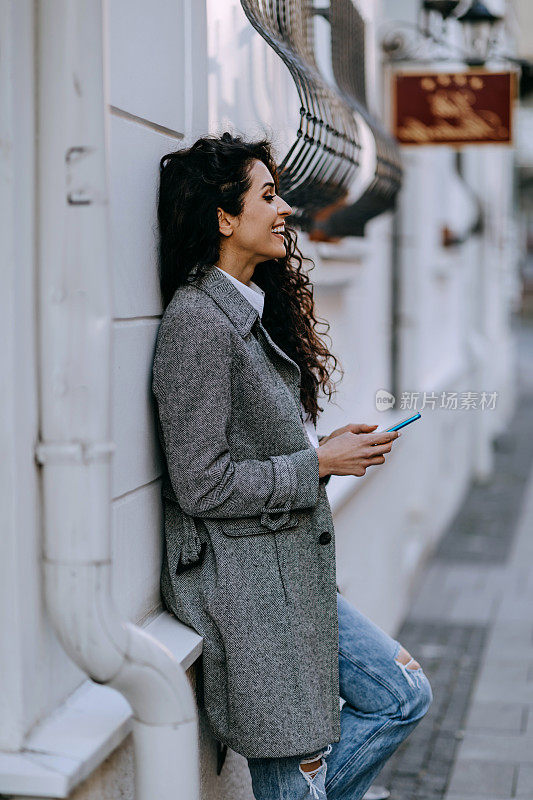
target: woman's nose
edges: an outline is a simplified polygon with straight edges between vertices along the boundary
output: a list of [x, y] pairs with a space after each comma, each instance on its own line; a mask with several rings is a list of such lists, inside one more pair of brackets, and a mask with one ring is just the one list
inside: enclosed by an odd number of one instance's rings
[[287, 216], [291, 214], [292, 214], [292, 207], [290, 207], [281, 197], [282, 202], [281, 206], [278, 209], [278, 214], [281, 216]]

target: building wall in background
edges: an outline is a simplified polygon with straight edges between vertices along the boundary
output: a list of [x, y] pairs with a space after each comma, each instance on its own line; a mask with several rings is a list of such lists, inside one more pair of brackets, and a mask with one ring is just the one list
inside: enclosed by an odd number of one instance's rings
[[[345, 372], [331, 403], [323, 396], [319, 434], [353, 421], [387, 425], [388, 416], [375, 408], [375, 391], [390, 388], [396, 365], [400, 392], [498, 391], [496, 411], [422, 410], [423, 420], [407, 428], [383, 467], [371, 468], [363, 479], [332, 478], [328, 487], [337, 526], [338, 584], [350, 601], [393, 635], [400, 625], [417, 573], [473, 478], [491, 475], [491, 439], [505, 426], [514, 404], [514, 362], [508, 315], [516, 300], [516, 240], [512, 219], [512, 150], [489, 147], [466, 149], [462, 179], [458, 176], [453, 152], [445, 147], [404, 151], [405, 183], [400, 197], [396, 230], [390, 213], [370, 223], [364, 239], [347, 239], [337, 245], [317, 244], [300, 235], [303, 252], [314, 259], [313, 282], [318, 316], [331, 324], [328, 342]], [[298, 124], [298, 96], [286, 67], [249, 24], [237, 0], [161, 0], [148, 3], [109, 0], [106, 36], [109, 50], [110, 203], [114, 297], [113, 472], [113, 593], [122, 615], [142, 625], [160, 612], [159, 579], [162, 525], [160, 499], [161, 461], [150, 389], [152, 355], [161, 312], [157, 275], [155, 207], [159, 158], [207, 132], [238, 131], [250, 137], [269, 135], [280, 159], [293, 141]], [[62, 651], [45, 618], [40, 579], [40, 496], [33, 450], [38, 436], [34, 299], [34, 223], [35, 173], [33, 158], [33, 3], [0, 3], [0, 12], [11, 30], [13, 78], [10, 118], [3, 122], [14, 141], [9, 173], [12, 255], [5, 291], [0, 293], [6, 348], [2, 354], [5, 379], [15, 389], [2, 412], [4, 520], [8, 534], [0, 584], [8, 613], [0, 631], [14, 656], [4, 670], [2, 748], [17, 750], [30, 727], [60, 704], [85, 678]], [[360, 7], [367, 22], [369, 104], [388, 116], [388, 76], [381, 63], [380, 40], [388, 20], [416, 18], [416, 0], [364, 0]], [[246, 760], [229, 750], [221, 776], [216, 776], [216, 743], [201, 719], [201, 761], [203, 800], [252, 800]], [[129, 737], [73, 795], [76, 800], [133, 796], [133, 759]], [[484, 233], [455, 248], [442, 247], [443, 227], [457, 228], [471, 211], [470, 189], [481, 199], [486, 221]], [[400, 270], [396, 334], [393, 328], [393, 271]], [[324, 60], [328, 40], [316, 19], [318, 58]], [[397, 337], [399, 361], [392, 363], [393, 335]]]
[[520, 56], [525, 58], [529, 58], [533, 57], [533, 5], [527, 0], [514, 0], [511, 4], [511, 11], [513, 11], [517, 21], [516, 29], [517, 41], [517, 50]]

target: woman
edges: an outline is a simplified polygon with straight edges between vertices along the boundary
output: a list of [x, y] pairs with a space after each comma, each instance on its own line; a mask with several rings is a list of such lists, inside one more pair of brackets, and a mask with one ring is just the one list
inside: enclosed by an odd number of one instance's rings
[[298, 800], [310, 794], [316, 798], [361, 798], [389, 756], [425, 714], [433, 697], [426, 676], [407, 651], [339, 595], [336, 588], [334, 527], [325, 487], [330, 474], [363, 476], [369, 466], [383, 463], [398, 433], [374, 433], [375, 425], [349, 424], [317, 439], [318, 387], [332, 394], [327, 362], [335, 361], [315, 332], [312, 288], [303, 270], [295, 233], [285, 223], [292, 210], [277, 194], [278, 176], [268, 141], [250, 143], [226, 133], [221, 137], [206, 137], [161, 159], [158, 210], [160, 238], [160, 276], [164, 310], [155, 351], [152, 386], [157, 402], [160, 437], [166, 463], [162, 489], [165, 524], [165, 546], [161, 585], [165, 607], [204, 637], [199, 697], [214, 735], [247, 758], [256, 800]]

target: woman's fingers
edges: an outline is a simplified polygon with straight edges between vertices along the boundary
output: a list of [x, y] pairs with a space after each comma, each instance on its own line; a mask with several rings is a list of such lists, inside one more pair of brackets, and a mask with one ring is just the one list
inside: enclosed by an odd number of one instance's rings
[[398, 431], [392, 431], [388, 432], [386, 431], [375, 434], [371, 434], [367, 436], [368, 442], [371, 445], [378, 445], [394, 441], [397, 438], [401, 435]]
[[369, 466], [383, 464], [385, 460], [384, 454], [391, 451], [393, 442], [400, 435], [398, 431], [387, 431], [367, 437], [368, 441], [368, 445], [365, 449], [364, 459], [363, 464], [366, 469]]
[[373, 432], [377, 426], [377, 424], [373, 425], [350, 423], [339, 430], [343, 431], [347, 431], [356, 434], [365, 434]]
[[361, 452], [364, 457], [370, 458], [381, 454], [385, 452], [390, 452], [394, 442], [389, 440], [382, 443], [372, 444], [371, 442], [367, 442], [365, 446], [361, 448]]
[[390, 442], [385, 444], [372, 446], [367, 450], [367, 457], [370, 458], [391, 451], [392, 447], [392, 443]]
[[385, 457], [383, 455], [379, 456], [370, 458], [365, 461], [365, 467], [373, 465], [383, 464], [385, 461]]

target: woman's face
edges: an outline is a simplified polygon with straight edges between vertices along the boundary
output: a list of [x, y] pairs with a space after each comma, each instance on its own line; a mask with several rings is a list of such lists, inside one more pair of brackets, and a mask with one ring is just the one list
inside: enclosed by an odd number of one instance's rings
[[292, 213], [292, 208], [275, 193], [274, 180], [269, 170], [261, 160], [255, 160], [250, 170], [251, 185], [244, 197], [244, 206], [240, 217], [234, 217], [219, 209], [219, 228], [224, 242], [235, 255], [239, 255], [249, 264], [284, 257], [286, 253], [284, 237], [284, 219]]

